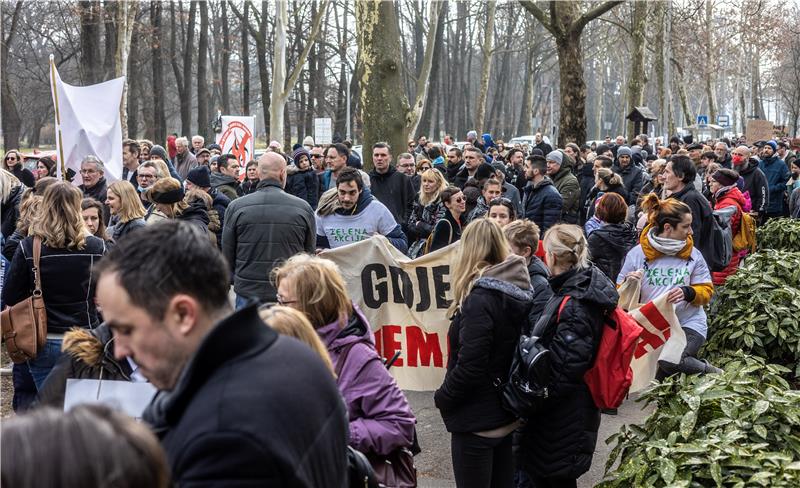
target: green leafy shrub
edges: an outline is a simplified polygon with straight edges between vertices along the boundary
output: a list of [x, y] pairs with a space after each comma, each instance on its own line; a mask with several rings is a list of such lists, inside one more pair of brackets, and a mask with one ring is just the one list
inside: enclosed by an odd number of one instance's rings
[[780, 219], [772, 219], [764, 225], [757, 228], [757, 242], [759, 250], [770, 249], [792, 251], [800, 251], [800, 220], [787, 218]]
[[745, 265], [727, 280], [725, 286], [718, 290], [717, 302], [709, 315], [709, 337], [702, 353], [714, 362], [740, 348], [746, 353], [766, 358], [768, 362], [784, 365], [791, 368], [796, 376], [800, 376], [800, 314], [797, 309], [800, 304], [800, 253], [770, 250], [757, 253], [747, 259]]
[[[749, 486], [800, 487], [800, 391], [790, 389], [787, 381], [781, 375], [787, 373], [784, 367], [768, 364], [760, 358], [747, 357], [739, 350], [737, 358], [723, 364], [725, 374], [698, 376], [677, 375], [667, 379], [647, 391], [640, 399], [648, 404], [655, 403], [658, 409], [641, 425], [624, 426], [619, 433], [605, 441], [616, 444], [606, 465], [606, 478], [600, 487], [709, 487], [740, 487]], [[618, 459], [620, 465], [612, 469]]]

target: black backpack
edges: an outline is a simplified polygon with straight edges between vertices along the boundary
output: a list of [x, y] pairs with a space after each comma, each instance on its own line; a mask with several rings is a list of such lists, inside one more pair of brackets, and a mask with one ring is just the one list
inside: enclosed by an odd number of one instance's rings
[[730, 223], [737, 209], [737, 206], [728, 206], [712, 212], [712, 220], [711, 245], [709, 248], [709, 256], [703, 256], [708, 260], [707, 264], [711, 272], [718, 272], [722, 271], [727, 267], [731, 260], [733, 252], [733, 237]]
[[549, 395], [548, 385], [551, 381], [550, 352], [542, 343], [541, 338], [561, 303], [563, 297], [554, 296], [548, 302], [543, 312], [532, 329], [530, 336], [522, 335], [515, 349], [508, 377], [504, 380], [500, 378], [495, 379], [495, 384], [501, 395], [503, 406], [507, 411], [519, 418], [527, 418], [534, 414]]

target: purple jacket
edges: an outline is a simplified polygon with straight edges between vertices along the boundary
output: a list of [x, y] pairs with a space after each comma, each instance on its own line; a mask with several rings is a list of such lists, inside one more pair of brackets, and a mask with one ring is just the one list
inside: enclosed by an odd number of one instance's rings
[[333, 364], [337, 365], [342, 348], [347, 344], [356, 343], [348, 353], [337, 382], [348, 409], [350, 424], [350, 445], [362, 452], [387, 455], [398, 448], [411, 446], [416, 419], [403, 393], [380, 359], [374, 345], [374, 335], [367, 320], [356, 306], [355, 313], [343, 329], [338, 323], [331, 323], [316, 330], [326, 346]]

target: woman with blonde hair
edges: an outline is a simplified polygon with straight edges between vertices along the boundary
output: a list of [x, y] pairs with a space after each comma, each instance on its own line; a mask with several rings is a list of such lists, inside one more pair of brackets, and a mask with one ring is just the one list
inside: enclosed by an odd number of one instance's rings
[[31, 224], [36, 216], [40, 213], [41, 209], [42, 195], [29, 194], [25, 197], [19, 207], [19, 217], [17, 221], [16, 228], [9, 238], [4, 242], [2, 252], [3, 256], [11, 262], [20, 242], [27, 236]]
[[141, 202], [140, 198], [132, 184], [128, 181], [124, 180], [113, 182], [107, 189], [107, 197], [105, 203], [109, 209], [112, 216], [106, 234], [109, 240], [116, 243], [121, 238], [137, 229], [145, 226], [145, 222], [143, 218], [146, 212]]
[[584, 205], [584, 209], [586, 220], [585, 226], [589, 234], [595, 228], [600, 226], [598, 222], [592, 220], [595, 212], [595, 208], [600, 197], [607, 193], [616, 193], [620, 195], [627, 201], [628, 197], [628, 192], [625, 187], [622, 177], [609, 168], [601, 167], [595, 171], [595, 185], [590, 191]]
[[282, 335], [293, 337], [308, 345], [313, 350], [318, 354], [332, 374], [334, 374], [334, 369], [329, 354], [324, 345], [306, 316], [301, 312], [287, 306], [277, 305], [260, 310], [259, 314], [262, 320], [269, 326]]
[[542, 345], [550, 351], [552, 380], [548, 388], [549, 395], [522, 429], [518, 462], [523, 475], [531, 480], [536, 487], [576, 487], [578, 478], [590, 468], [600, 422], [600, 413], [584, 380], [584, 374], [593, 364], [602, 335], [604, 314], [616, 306], [618, 295], [614, 285], [605, 274], [589, 262], [587, 243], [581, 228], [574, 225], [560, 224], [549, 229], [545, 234], [543, 242], [553, 295], [539, 320], [544, 327], [541, 337]]
[[445, 216], [446, 209], [441, 200], [441, 194], [449, 185], [440, 171], [434, 169], [430, 169], [422, 173], [419, 193], [416, 196], [407, 226], [407, 231], [410, 242], [427, 239], [437, 222]]
[[511, 434], [518, 425], [517, 419], [503, 407], [500, 392], [495, 385], [508, 375], [516, 345], [527, 320], [534, 298], [525, 259], [510, 253], [510, 246], [498, 224], [491, 219], [477, 219], [465, 228], [451, 265], [453, 301], [447, 313], [452, 317], [448, 333], [450, 352], [444, 381], [433, 397], [451, 437], [451, 453], [456, 485], [460, 487], [504, 487], [513, 485], [512, 439]]
[[45, 346], [36, 358], [28, 362], [29, 369], [39, 390], [60, 354], [63, 334], [72, 327], [93, 328], [99, 324], [99, 316], [93, 299], [95, 282], [92, 278], [93, 265], [104, 255], [106, 248], [103, 240], [88, 234], [81, 216], [82, 195], [80, 190], [66, 182], [56, 182], [48, 187], [44, 192], [40, 211], [31, 224], [26, 238], [21, 241], [14, 255], [9, 273], [2, 291], [3, 304], [11, 306], [31, 296], [34, 290], [33, 267], [34, 248], [40, 246], [41, 252], [40, 270], [42, 291], [46, 307], [48, 339]]
[[350, 427], [350, 445], [364, 454], [381, 457], [393, 456], [413, 446], [415, 418], [405, 396], [385, 367], [375, 347], [375, 339], [368, 320], [350, 298], [338, 268], [333, 262], [319, 257], [298, 253], [272, 272], [277, 288], [277, 302], [302, 312], [306, 316], [327, 349], [336, 374], [336, 380], [348, 408]]

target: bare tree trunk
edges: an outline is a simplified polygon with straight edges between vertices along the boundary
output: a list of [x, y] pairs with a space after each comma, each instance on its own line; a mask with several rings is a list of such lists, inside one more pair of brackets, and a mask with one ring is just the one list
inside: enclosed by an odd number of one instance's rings
[[654, 44], [655, 44], [654, 69], [655, 73], [658, 104], [659, 132], [663, 134], [666, 127], [667, 117], [665, 107], [666, 99], [665, 88], [665, 61], [666, 55], [664, 39], [666, 35], [666, 2], [656, 2], [654, 5], [654, 18], [657, 28]]
[[[632, 10], [631, 30], [632, 46], [630, 57], [630, 74], [628, 82], [628, 112], [632, 111], [636, 106], [643, 105], [644, 99], [644, 89], [646, 84], [644, 42], [645, 44], [645, 32], [648, 6], [647, 2], [638, 2], [634, 1], [631, 6]], [[634, 133], [634, 122], [628, 120], [627, 129], [627, 135], [629, 140], [638, 135]]]
[[[178, 100], [182, 105], [182, 101], [186, 96], [184, 89], [183, 77], [177, 59], [178, 55], [177, 42], [177, 33], [178, 29], [176, 23], [176, 19], [175, 2], [170, 2], [170, 63], [176, 83], [175, 83], [178, 93]], [[178, 5], [178, 13], [183, 12], [180, 2]]]
[[[0, 76], [0, 104], [2, 107], [2, 127], [4, 146], [5, 151], [19, 148], [21, 121], [20, 117], [11, 89], [10, 81], [8, 76]], [[17, 1], [11, 16], [9, 27], [0, 34], [0, 39], [3, 43], [0, 47], [0, 74], [6, 74], [8, 66], [10, 48], [17, 30], [21, 10], [23, 2]]]
[[115, 66], [115, 77], [126, 76], [125, 84], [123, 88], [122, 101], [120, 109], [120, 114], [123, 138], [128, 137], [127, 116], [128, 91], [128, 59], [131, 47], [131, 40], [135, 23], [135, 19], [138, 8], [138, 3], [124, 0], [117, 3], [116, 10], [116, 31], [117, 35], [116, 44], [116, 50], [114, 62]]
[[199, 5], [200, 17], [199, 49], [197, 67], [197, 121], [198, 127], [197, 134], [201, 136], [205, 139], [209, 139], [209, 116], [208, 109], [209, 97], [207, 73], [208, 51], [208, 6], [204, 3]]
[[678, 93], [682, 111], [683, 113], [685, 126], [688, 126], [692, 124], [692, 113], [689, 107], [685, 86], [684, 77], [684, 71], [681, 65], [673, 60], [673, 64], [676, 66], [677, 83]]
[[[397, 23], [394, 2], [375, 0], [357, 0], [355, 6], [357, 40], [363, 69], [360, 74], [360, 93], [364, 132], [363, 147], [371, 147], [375, 142], [385, 141], [395, 148], [404, 148], [406, 141], [406, 115], [410, 109], [404, 94], [401, 73], [402, 65], [401, 54], [396, 47], [400, 44], [400, 33]], [[364, 164], [367, 169], [372, 169], [371, 151], [364, 151]]]
[[429, 30], [427, 36], [427, 43], [423, 55], [423, 60], [416, 83], [415, 90], [415, 99], [412, 107], [406, 116], [406, 123], [407, 133], [409, 137], [415, 137], [418, 135], [420, 119], [425, 107], [432, 68], [436, 43], [437, 31], [440, 24], [438, 20], [441, 13], [442, 2], [431, 2], [429, 14], [430, 22]]
[[516, 132], [520, 135], [532, 134], [532, 128], [531, 126], [533, 110], [534, 91], [532, 86], [533, 82], [533, 74], [534, 52], [534, 48], [529, 48], [525, 68], [524, 76], [525, 80], [523, 90], [523, 104]]
[[250, 7], [249, 3], [245, 3], [243, 12], [243, 16], [240, 21], [241, 39], [241, 51], [240, 58], [242, 65], [242, 115], [250, 115], [250, 69], [249, 38], [247, 25], [249, 24], [249, 13]]
[[102, 8], [101, 3], [94, 1], [81, 1], [79, 4], [79, 9], [81, 33], [80, 40], [80, 59], [81, 61], [79, 65], [82, 84], [86, 85], [95, 84], [101, 81], [102, 77], [102, 72], [100, 44], [101, 20], [100, 12]]
[[228, 28], [230, 24], [227, 12], [227, 2], [223, 0], [221, 3], [221, 19], [223, 34], [223, 40], [221, 56], [220, 77], [220, 82], [222, 102], [222, 109], [225, 114], [230, 114], [231, 106], [230, 102], [229, 73], [229, 66], [231, 49], [229, 32], [233, 32]]
[[192, 82], [192, 74], [193, 54], [195, 50], [194, 41], [195, 24], [196, 12], [198, 5], [197, 1], [192, 1], [190, 5], [189, 17], [186, 26], [186, 36], [184, 50], [182, 70], [183, 86], [183, 95], [180, 101], [181, 125], [182, 135], [188, 137], [192, 137], [191, 120], [192, 98], [191, 94]]
[[104, 27], [105, 45], [104, 68], [104, 73], [101, 79], [109, 79], [113, 77], [117, 71], [116, 63], [117, 41], [117, 29], [115, 21], [118, 7], [117, 2], [106, 2], [104, 6]]
[[[127, 78], [129, 87], [127, 113], [127, 125], [128, 137], [134, 139], [138, 138], [139, 113], [142, 76], [138, 71], [139, 55], [139, 32], [131, 36], [130, 45], [130, 53], [128, 59], [128, 76]], [[140, 30], [136, 27], [134, 30]]]
[[484, 42], [481, 49], [482, 57], [482, 67], [480, 85], [476, 106], [475, 117], [475, 129], [480, 133], [484, 131], [486, 106], [488, 94], [494, 46], [494, 27], [495, 21], [496, 1], [491, 0], [486, 3], [486, 26], [484, 32]]
[[709, 123], [716, 123], [717, 110], [714, 79], [715, 67], [713, 41], [713, 33], [716, 29], [713, 25], [713, 1], [707, 0], [705, 11], [705, 29], [706, 40], [705, 44], [706, 62], [704, 63], [705, 79], [705, 87], [708, 104], [708, 109]]
[[[430, 6], [442, 7], [436, 19], [429, 19], [429, 24], [431, 29], [435, 29], [435, 36], [427, 36], [433, 39], [433, 45], [432, 60], [428, 82], [426, 86], [438, 86], [440, 78], [440, 67], [443, 48], [444, 20], [446, 15], [447, 2], [432, 2]], [[413, 128], [409, 131], [410, 135], [415, 136], [420, 127], [424, 130], [431, 128], [434, 116], [434, 112], [438, 112], [438, 102], [442, 95], [442, 91], [436, 89], [432, 90], [428, 89], [426, 93], [423, 110], [417, 128]], [[425, 53], [423, 53], [423, 71], [426, 67], [424, 65]], [[431, 137], [436, 138], [432, 128]], [[425, 48], [430, 50], [430, 45]]]
[[151, 2], [150, 7], [151, 36], [152, 90], [153, 97], [152, 114], [152, 125], [148, 123], [148, 128], [152, 127], [152, 133], [148, 135], [158, 144], [165, 144], [166, 136], [165, 100], [164, 91], [163, 54], [161, 31], [162, 6], [161, 2]]

